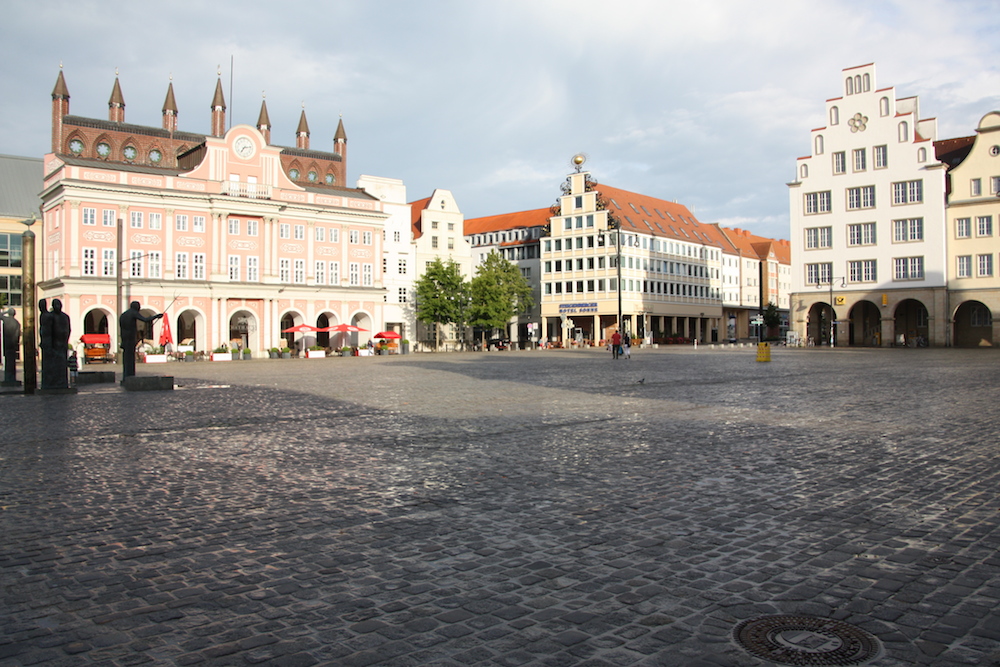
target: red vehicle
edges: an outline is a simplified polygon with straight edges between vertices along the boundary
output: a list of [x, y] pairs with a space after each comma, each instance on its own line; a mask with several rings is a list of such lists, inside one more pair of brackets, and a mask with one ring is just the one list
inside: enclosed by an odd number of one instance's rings
[[82, 334], [81, 339], [85, 346], [85, 353], [83, 359], [84, 364], [111, 362], [115, 361], [114, 355], [111, 351], [110, 338], [109, 334], [91, 334]]

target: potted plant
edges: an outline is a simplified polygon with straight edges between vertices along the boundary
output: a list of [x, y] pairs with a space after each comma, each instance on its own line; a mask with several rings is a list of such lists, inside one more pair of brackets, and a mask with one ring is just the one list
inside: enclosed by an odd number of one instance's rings
[[280, 357], [280, 352], [279, 348], [275, 347], [271, 347], [269, 351], [269, 358], [274, 359], [276, 359]]
[[289, 359], [291, 356], [291, 349], [286, 346], [281, 349], [281, 358], [284, 359]]
[[309, 347], [307, 351], [307, 358], [325, 358], [325, 351], [320, 345], [316, 344]]
[[410, 341], [407, 339], [403, 339], [400, 341], [401, 349], [401, 354], [409, 354], [409, 347]]
[[345, 346], [340, 349], [342, 357], [347, 357], [352, 356], [353, 348], [349, 346]]
[[250, 349], [248, 348], [244, 348], [242, 352], [242, 353], [243, 360], [251, 360], [252, 358], [252, 353]]
[[192, 350], [188, 350], [183, 353], [185, 362], [195, 362], [195, 352]]
[[167, 355], [164, 352], [162, 347], [153, 347], [150, 352], [146, 352], [144, 360], [145, 363], [166, 363], [167, 359]]
[[212, 361], [232, 361], [232, 355], [226, 345], [221, 345], [213, 350], [211, 358]]

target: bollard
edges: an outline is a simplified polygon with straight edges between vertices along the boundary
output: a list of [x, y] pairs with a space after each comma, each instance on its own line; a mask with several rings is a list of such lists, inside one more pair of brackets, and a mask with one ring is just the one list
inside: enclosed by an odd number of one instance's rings
[[770, 362], [771, 360], [770, 344], [766, 342], [759, 342], [757, 348], [757, 362]]

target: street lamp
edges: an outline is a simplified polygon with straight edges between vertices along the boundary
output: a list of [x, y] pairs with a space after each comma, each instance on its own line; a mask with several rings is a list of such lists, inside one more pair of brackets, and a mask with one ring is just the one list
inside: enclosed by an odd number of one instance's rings
[[[830, 319], [830, 344], [831, 348], [835, 347], [835, 334], [834, 330], [835, 318], [835, 314], [833, 296], [833, 289], [835, 281], [841, 281], [841, 287], [842, 289], [846, 287], [846, 277], [835, 277], [831, 276], [828, 283], [829, 295]], [[817, 282], [816, 289], [823, 287], [823, 282]]]

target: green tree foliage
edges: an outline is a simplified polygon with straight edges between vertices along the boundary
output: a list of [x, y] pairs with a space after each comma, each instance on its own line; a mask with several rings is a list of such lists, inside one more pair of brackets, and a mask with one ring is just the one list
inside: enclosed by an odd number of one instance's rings
[[424, 272], [416, 282], [416, 294], [417, 298], [416, 317], [421, 322], [437, 325], [435, 348], [440, 344], [440, 325], [449, 324], [464, 324], [468, 307], [468, 284], [463, 278], [458, 264], [450, 258], [446, 264], [438, 257], [428, 264]]
[[504, 329], [510, 320], [518, 313], [530, 308], [533, 304], [532, 289], [515, 265], [502, 257], [498, 252], [492, 251], [477, 269], [476, 275], [471, 282], [471, 300], [469, 310], [469, 324], [483, 328], [484, 348], [486, 335], [485, 330]]
[[766, 337], [773, 337], [777, 336], [781, 323], [781, 318], [780, 313], [777, 307], [773, 302], [769, 302], [767, 306], [762, 313], [766, 333]]

